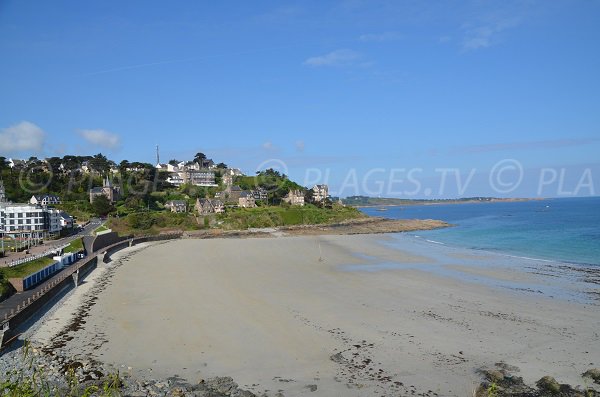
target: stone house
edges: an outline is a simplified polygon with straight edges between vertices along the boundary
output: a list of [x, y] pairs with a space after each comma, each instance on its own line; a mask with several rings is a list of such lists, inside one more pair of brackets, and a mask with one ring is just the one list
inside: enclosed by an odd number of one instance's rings
[[198, 198], [196, 202], [195, 208], [200, 215], [205, 215], [213, 213], [222, 213], [226, 210], [222, 201], [217, 199], [208, 199]]
[[315, 185], [312, 189], [312, 200], [315, 202], [321, 202], [328, 198], [329, 197], [328, 190], [328, 186], [326, 185]]
[[165, 204], [165, 208], [169, 209], [171, 212], [178, 213], [183, 213], [187, 211], [187, 202], [183, 200], [171, 200], [166, 203]]
[[245, 191], [243, 191], [240, 196], [238, 200], [238, 206], [242, 208], [252, 208], [256, 207], [255, 199], [251, 192]]
[[304, 206], [305, 202], [304, 197], [304, 193], [300, 190], [290, 190], [287, 195], [283, 197], [283, 201], [288, 203], [292, 205]]

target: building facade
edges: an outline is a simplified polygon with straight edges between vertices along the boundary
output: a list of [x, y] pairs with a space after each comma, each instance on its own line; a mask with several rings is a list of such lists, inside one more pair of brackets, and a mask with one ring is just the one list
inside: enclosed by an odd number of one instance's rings
[[169, 209], [171, 212], [178, 213], [185, 213], [187, 210], [187, 202], [182, 200], [170, 200], [172, 201], [168, 201], [165, 205], [165, 208]]
[[40, 240], [59, 233], [61, 229], [60, 220], [60, 211], [38, 205], [24, 204], [10, 204], [4, 203], [0, 205], [0, 230], [5, 234], [14, 238], [28, 238], [36, 240]]
[[312, 200], [315, 202], [322, 202], [328, 198], [329, 197], [328, 190], [328, 186], [326, 185], [315, 185], [312, 189]]
[[47, 194], [43, 194], [39, 195], [33, 195], [30, 200], [30, 204], [36, 204], [44, 206], [52, 205], [56, 205], [61, 203], [60, 197], [55, 195]]
[[226, 210], [222, 201], [217, 199], [205, 199], [199, 198], [196, 202], [195, 208], [200, 215], [207, 215], [213, 213], [222, 213]]
[[283, 201], [288, 203], [291, 205], [304, 206], [305, 203], [304, 196], [303, 192], [300, 190], [290, 190], [287, 195], [283, 197]]
[[89, 190], [89, 195], [90, 203], [92, 203], [95, 198], [99, 196], [103, 195], [112, 203], [118, 201], [120, 197], [120, 188], [117, 186], [113, 186], [108, 177], [105, 177], [104, 183], [102, 187], [96, 187]]
[[203, 186], [214, 187], [219, 186], [215, 182], [215, 173], [211, 171], [202, 170], [196, 171], [197, 170], [188, 169], [184, 174], [183, 178], [185, 183], [191, 184], [197, 186]]

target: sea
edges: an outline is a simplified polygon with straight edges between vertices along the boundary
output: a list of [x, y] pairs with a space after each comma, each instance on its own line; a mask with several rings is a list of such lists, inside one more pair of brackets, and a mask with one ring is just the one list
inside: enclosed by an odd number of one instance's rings
[[417, 205], [393, 207], [378, 207], [360, 208], [368, 215], [386, 217], [396, 219], [436, 219], [445, 221], [455, 226], [449, 228], [409, 233], [433, 243], [442, 244], [453, 247], [496, 252], [509, 256], [552, 261], [577, 265], [600, 267], [600, 197], [587, 197], [583, 198], [564, 198], [508, 202], [491, 202], [451, 204]]

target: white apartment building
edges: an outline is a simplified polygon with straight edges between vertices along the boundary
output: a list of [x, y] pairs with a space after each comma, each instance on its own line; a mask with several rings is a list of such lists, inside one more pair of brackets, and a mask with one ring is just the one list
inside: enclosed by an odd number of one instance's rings
[[0, 206], [0, 229], [2, 233], [12, 236], [26, 237], [36, 239], [42, 239], [50, 235], [56, 234], [61, 231], [60, 220], [60, 210], [45, 208], [38, 205], [1, 203]]

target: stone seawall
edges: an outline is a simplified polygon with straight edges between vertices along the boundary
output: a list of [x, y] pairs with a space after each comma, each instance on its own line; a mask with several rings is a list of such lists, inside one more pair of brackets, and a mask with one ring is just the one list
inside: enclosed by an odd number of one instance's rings
[[49, 304], [53, 304], [52, 300], [66, 289], [74, 287], [92, 271], [98, 265], [98, 261], [108, 262], [112, 254], [124, 248], [145, 242], [168, 240], [181, 238], [181, 233], [153, 236], [145, 236], [136, 238], [118, 237], [115, 232], [112, 236], [105, 235], [99, 236], [94, 240], [93, 247], [97, 247], [96, 251], [91, 255], [59, 273], [34, 289], [11, 297], [13, 308], [5, 310], [4, 317], [0, 319], [0, 347], [11, 341], [22, 332], [22, 327], [30, 319]]
[[78, 271], [78, 281], [86, 277], [97, 265], [97, 257], [94, 256], [79, 263], [74, 267], [61, 272], [46, 282], [29, 297], [24, 299], [14, 310], [14, 314], [6, 319], [2, 319], [2, 324], [0, 327], [3, 331], [0, 338], [0, 345], [9, 342], [15, 337], [19, 335], [21, 326], [35, 315], [64, 290], [73, 288], [75, 283], [72, 275]]

